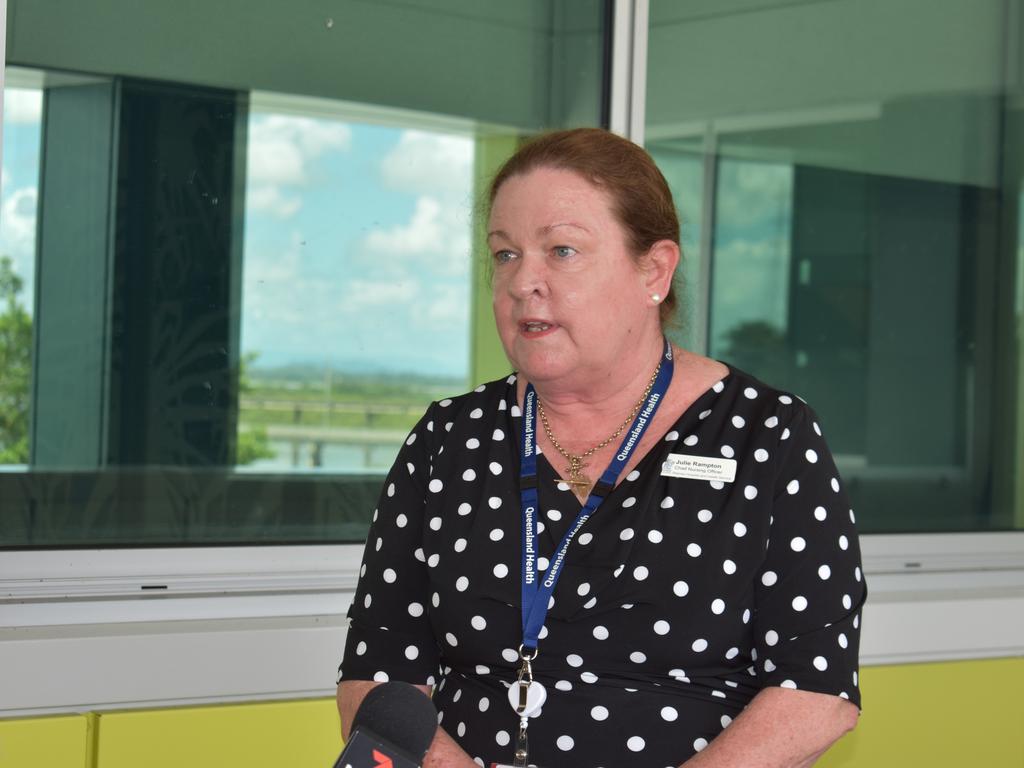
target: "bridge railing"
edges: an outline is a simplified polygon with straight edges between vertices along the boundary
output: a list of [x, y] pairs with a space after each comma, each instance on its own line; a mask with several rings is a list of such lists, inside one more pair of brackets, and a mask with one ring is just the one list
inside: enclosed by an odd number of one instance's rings
[[[241, 413], [240, 428], [245, 429], [254, 424], [245, 418], [247, 413], [258, 412], [287, 414], [281, 421], [259, 422], [271, 443], [289, 443], [292, 467], [302, 466], [321, 467], [324, 463], [324, 449], [331, 444], [362, 448], [362, 468], [371, 468], [374, 448], [393, 447], [396, 452], [408, 433], [409, 427], [384, 426], [381, 417], [404, 417], [413, 420], [422, 414], [425, 405], [421, 403], [393, 403], [311, 400], [245, 397], [240, 400]], [[361, 423], [338, 425], [332, 423], [334, 415], [361, 416]], [[311, 413], [321, 417], [322, 424], [308, 423]], [[303, 448], [308, 448], [308, 461], [303, 461]]]

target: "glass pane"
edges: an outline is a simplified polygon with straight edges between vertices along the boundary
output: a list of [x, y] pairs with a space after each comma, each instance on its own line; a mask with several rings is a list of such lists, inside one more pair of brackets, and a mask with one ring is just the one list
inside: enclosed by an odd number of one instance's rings
[[242, 372], [237, 464], [260, 470], [307, 469], [335, 472], [386, 471], [426, 402], [466, 389], [469, 379], [470, 244], [472, 224], [466, 203], [473, 195], [474, 135], [468, 131], [410, 128], [354, 121], [343, 114], [302, 116], [302, 101], [254, 95], [250, 113], [241, 324]]
[[706, 290], [709, 277], [700, 257], [701, 251], [705, 210], [702, 205], [705, 159], [699, 146], [690, 141], [664, 141], [651, 144], [647, 147], [668, 181], [680, 215], [680, 232], [682, 259], [676, 279], [676, 288], [679, 298], [675, 327], [668, 328], [668, 334], [673, 341], [687, 348], [701, 348], [704, 344], [703, 329], [698, 317], [699, 309], [707, 304]]
[[0, 187], [0, 472], [28, 463], [31, 372], [32, 319], [34, 285], [42, 92], [39, 83], [27, 73], [12, 71], [4, 92], [3, 172]]
[[[1020, 194], [1024, 143], [1020, 129], [1019, 25], [1006, 32], [1005, 13], [1020, 15], [1020, 3], [999, 0], [887, 3], [877, 0], [803, 4], [746, 0], [677, 3], [658, 0], [651, 3], [647, 133], [650, 148], [674, 185], [702, 186], [700, 203], [676, 198], [686, 217], [697, 204], [714, 228], [699, 257], [710, 269], [709, 301], [699, 316], [708, 353], [807, 399], [818, 412], [856, 504], [861, 531], [990, 530], [1024, 528], [1024, 497], [1017, 470], [1024, 455], [1021, 302]], [[706, 160], [699, 170], [666, 163], [662, 155], [683, 152]]]
[[[0, 547], [359, 541], [365, 534], [384, 473], [427, 403], [508, 371], [490, 346], [489, 295], [476, 259], [476, 203], [486, 178], [525, 136], [541, 129], [600, 122], [603, 102], [604, 3], [597, 0], [509, 3], [444, 0], [415, 4], [336, 2], [328, 13], [311, 3], [253, 5], [243, 0], [204, 6], [92, 0], [63, 8], [61, 25], [39, 3], [9, 1], [0, 245], [1, 321], [18, 327], [5, 341], [0, 413]], [[517, 51], [515, 67], [494, 51]]]

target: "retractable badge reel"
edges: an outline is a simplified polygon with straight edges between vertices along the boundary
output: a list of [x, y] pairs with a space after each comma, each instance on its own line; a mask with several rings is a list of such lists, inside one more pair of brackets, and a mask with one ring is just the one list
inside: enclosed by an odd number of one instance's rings
[[520, 719], [516, 735], [514, 756], [512, 768], [527, 768], [528, 764], [529, 750], [527, 732], [529, 718], [538, 716], [547, 698], [547, 692], [543, 685], [533, 679], [532, 661], [536, 659], [538, 652], [536, 648], [530, 650], [521, 645], [519, 651], [520, 665], [516, 682], [511, 685], [508, 690], [509, 703]]

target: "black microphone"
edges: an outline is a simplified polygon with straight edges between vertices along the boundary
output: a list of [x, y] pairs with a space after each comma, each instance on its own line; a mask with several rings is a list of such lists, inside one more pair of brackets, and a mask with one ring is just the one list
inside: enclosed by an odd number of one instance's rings
[[354, 716], [351, 733], [343, 751], [333, 768], [420, 768], [438, 727], [437, 712], [430, 699], [420, 690], [410, 684], [396, 681], [382, 684], [371, 689], [361, 703]]

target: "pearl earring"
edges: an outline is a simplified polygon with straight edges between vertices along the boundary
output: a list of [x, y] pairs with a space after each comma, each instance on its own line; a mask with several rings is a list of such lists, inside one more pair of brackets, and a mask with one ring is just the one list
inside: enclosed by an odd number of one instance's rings
[[658, 303], [662, 300], [660, 294], [654, 293], [655, 294], [651, 294], [651, 299], [655, 302], [653, 303]]

